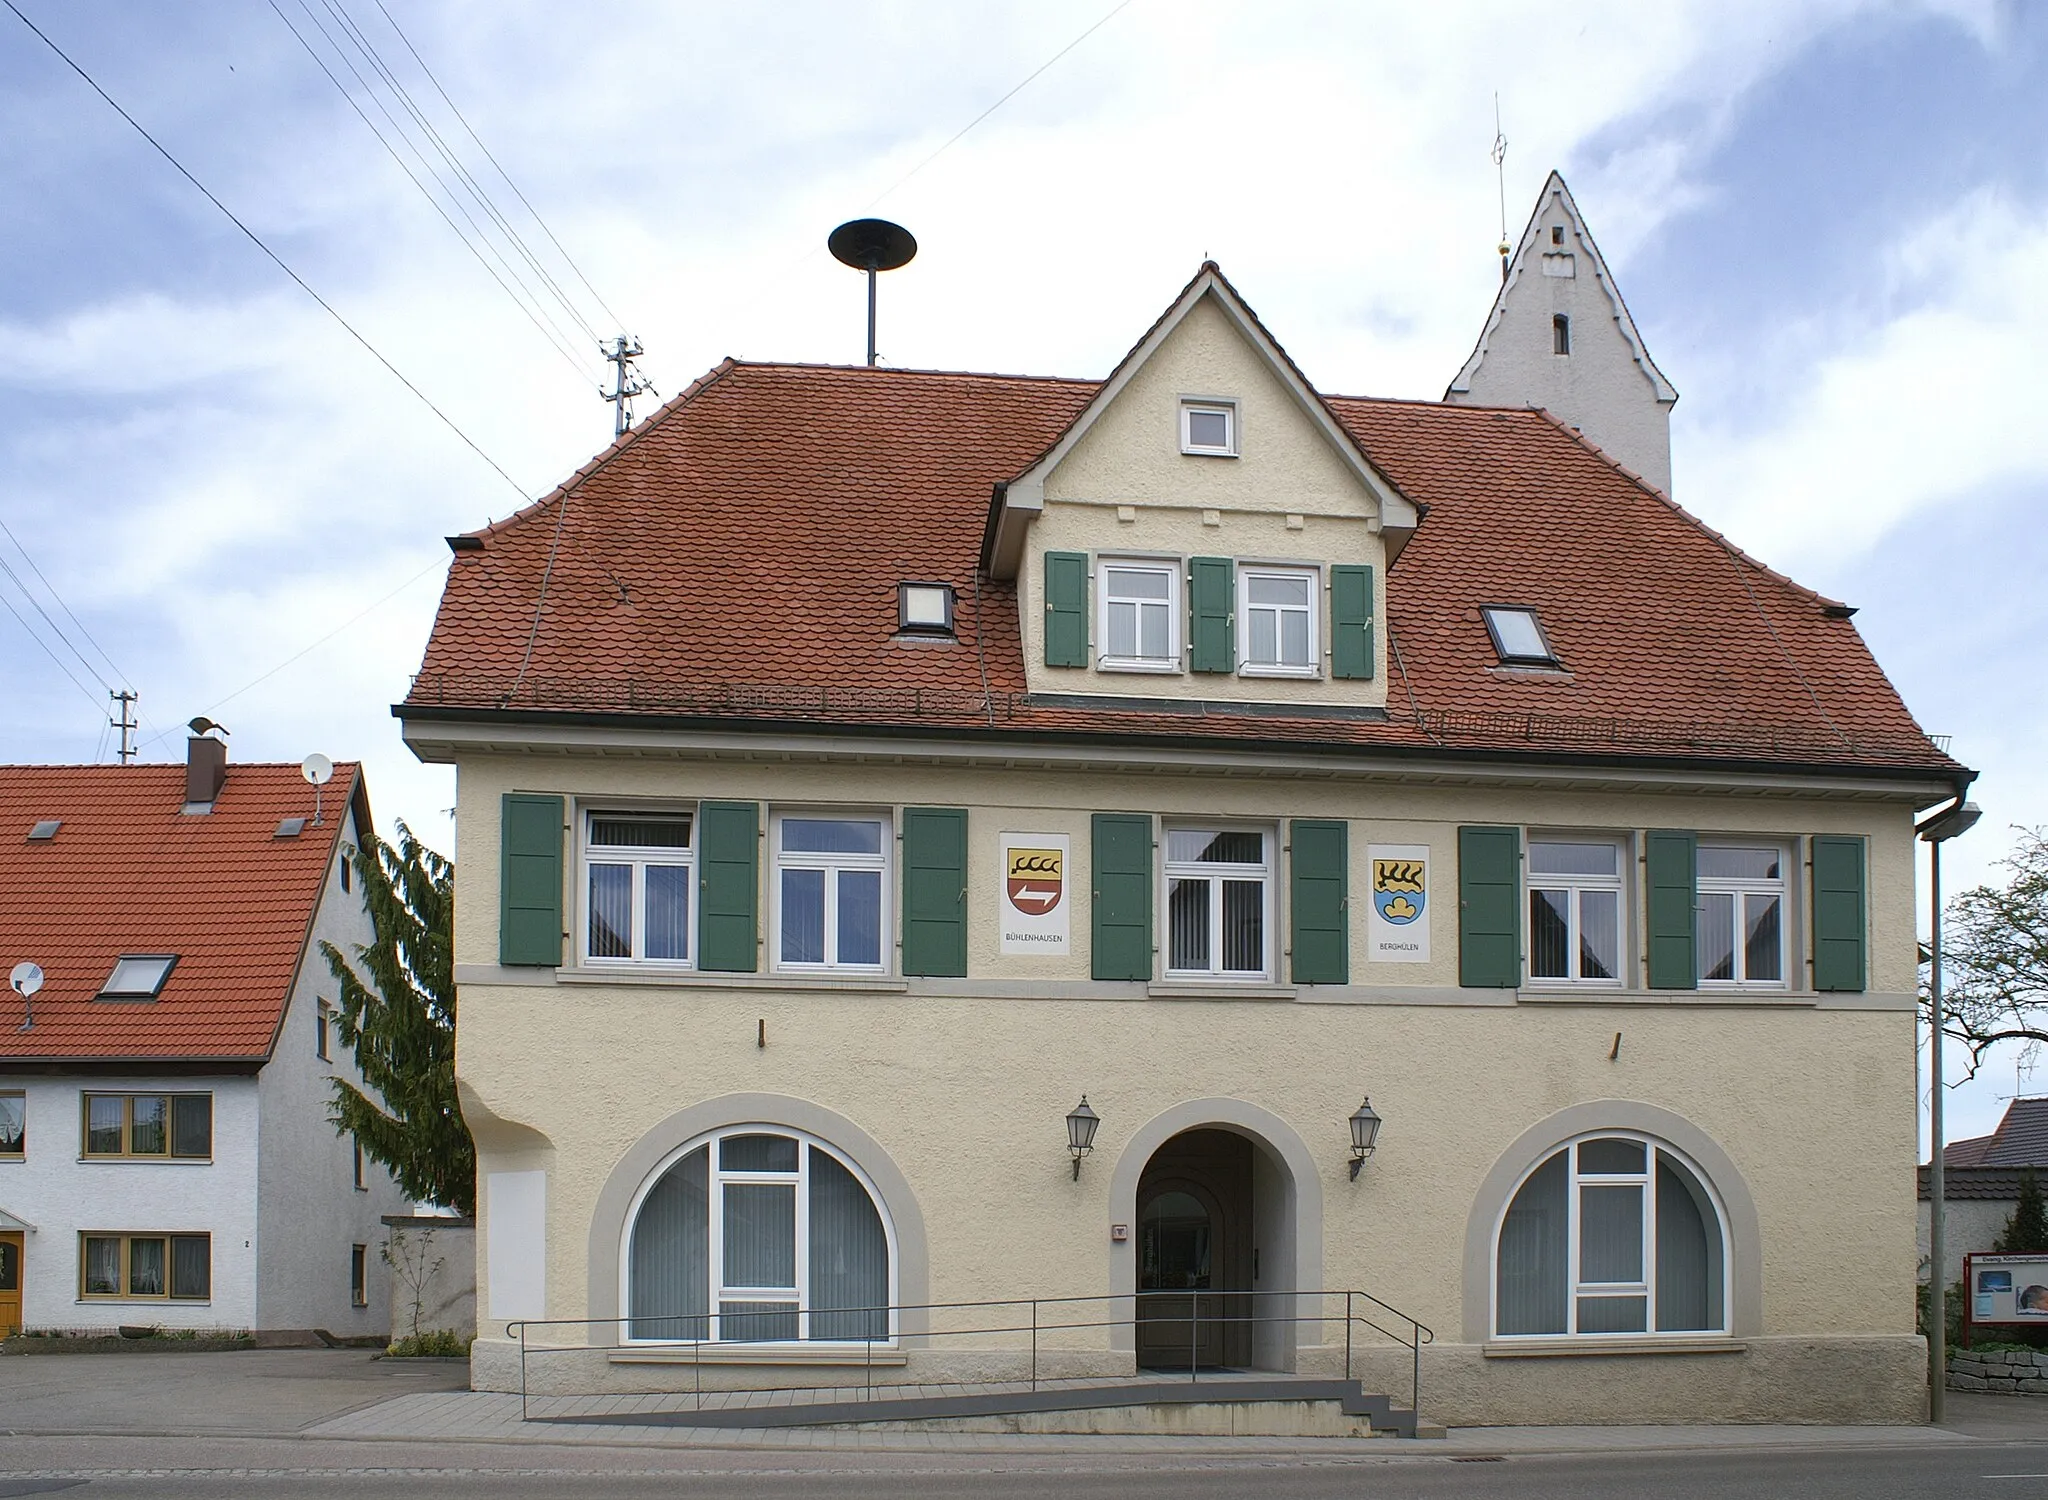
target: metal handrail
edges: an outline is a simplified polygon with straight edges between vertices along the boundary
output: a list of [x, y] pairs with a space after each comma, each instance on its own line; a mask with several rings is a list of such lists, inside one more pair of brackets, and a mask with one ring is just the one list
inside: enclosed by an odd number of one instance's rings
[[[904, 1304], [828, 1309], [835, 1315], [884, 1314], [890, 1333], [817, 1343], [863, 1346], [864, 1395], [872, 1400], [875, 1350], [899, 1348], [903, 1312], [956, 1312], [1008, 1308], [1020, 1309], [1017, 1321], [980, 1323], [966, 1328], [924, 1329], [914, 1336], [921, 1340], [1012, 1333], [1029, 1335], [1028, 1381], [1032, 1392], [1038, 1388], [1041, 1334], [1134, 1326], [1148, 1300], [1189, 1299], [1189, 1379], [1199, 1381], [1202, 1329], [1235, 1325], [1344, 1323], [1344, 1379], [1354, 1380], [1355, 1328], [1362, 1326], [1411, 1351], [1410, 1412], [1419, 1410], [1420, 1348], [1436, 1339], [1432, 1328], [1372, 1294], [1355, 1289], [1315, 1291], [1217, 1291], [1161, 1289], [1117, 1293]], [[620, 1314], [600, 1318], [507, 1320], [506, 1333], [519, 1339], [521, 1420], [530, 1420], [529, 1355], [655, 1348], [689, 1349], [694, 1376], [694, 1406], [701, 1411], [703, 1356], [706, 1349], [772, 1350], [793, 1345], [796, 1341], [633, 1340], [615, 1343], [531, 1344], [529, 1329], [598, 1327], [670, 1322], [703, 1323], [712, 1315], [708, 1311], [670, 1314]], [[1344, 1312], [1247, 1313], [1230, 1310], [1238, 1300], [1256, 1297], [1314, 1298], [1321, 1303], [1342, 1295]], [[1041, 1309], [1130, 1301], [1129, 1316], [1046, 1323]], [[1406, 1333], [1390, 1328], [1363, 1309], [1362, 1303], [1407, 1326]], [[723, 1394], [751, 1395], [785, 1387], [722, 1387]], [[1203, 1316], [1203, 1299], [1226, 1305]]]

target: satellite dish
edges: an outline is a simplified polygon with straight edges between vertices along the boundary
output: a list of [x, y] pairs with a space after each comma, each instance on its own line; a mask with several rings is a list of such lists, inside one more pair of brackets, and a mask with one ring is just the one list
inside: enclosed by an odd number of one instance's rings
[[879, 219], [859, 219], [839, 225], [828, 237], [828, 250], [843, 264], [866, 273], [868, 280], [868, 320], [867, 365], [877, 364], [876, 341], [876, 274], [900, 268], [914, 258], [917, 248], [915, 239], [908, 230], [892, 222]]
[[317, 787], [326, 784], [333, 776], [333, 765], [330, 759], [323, 754], [316, 752], [307, 756], [302, 764], [302, 774], [307, 782]]
[[43, 985], [45, 976], [42, 968], [37, 963], [24, 961], [14, 966], [9, 977], [10, 986], [25, 998], [32, 998]]

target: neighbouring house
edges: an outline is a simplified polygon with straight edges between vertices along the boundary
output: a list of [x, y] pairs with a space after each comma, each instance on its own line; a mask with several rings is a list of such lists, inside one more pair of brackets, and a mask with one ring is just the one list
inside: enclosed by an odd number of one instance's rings
[[405, 1211], [405, 1197], [327, 1118], [330, 1077], [360, 1078], [338, 1034], [323, 940], [351, 953], [373, 930], [349, 856], [374, 831], [359, 766], [340, 764], [318, 796], [295, 765], [229, 765], [222, 740], [191, 739], [187, 764], [0, 766], [0, 972], [34, 963], [44, 980], [32, 994], [0, 989], [0, 1257], [6, 1258], [0, 1320], [35, 1330], [96, 1330], [127, 1326], [244, 1331], [268, 1338], [384, 1336], [390, 1300], [380, 1259], [384, 1215]]
[[[1991, 1135], [1948, 1142], [1944, 1155], [1946, 1214], [1946, 1285], [1960, 1280], [1965, 1255], [1991, 1253], [2017, 1206], [2023, 1173], [2033, 1169], [2044, 1192], [2048, 1192], [2048, 1098], [2014, 1098]], [[1931, 1190], [1929, 1166], [1918, 1168], [1919, 1246], [1925, 1280], [1925, 1262], [1930, 1253]]]
[[[458, 1085], [480, 1160], [478, 1386], [518, 1389], [520, 1336], [548, 1346], [547, 1389], [624, 1392], [718, 1380], [818, 1385], [1226, 1368], [1332, 1375], [1354, 1354], [1369, 1387], [1406, 1394], [1411, 1359], [1432, 1421], [1914, 1420], [1925, 1411], [1925, 1347], [1914, 1331], [1914, 821], [1973, 777], [1921, 732], [1840, 605], [1752, 560], [1542, 410], [1331, 396], [1314, 388], [1215, 265], [1206, 263], [1106, 380], [723, 362], [532, 507], [461, 537], [421, 670], [396, 712], [417, 755], [458, 770]], [[1369, 1294], [1434, 1330], [1418, 1354], [1344, 1319], [1345, 1292]]]

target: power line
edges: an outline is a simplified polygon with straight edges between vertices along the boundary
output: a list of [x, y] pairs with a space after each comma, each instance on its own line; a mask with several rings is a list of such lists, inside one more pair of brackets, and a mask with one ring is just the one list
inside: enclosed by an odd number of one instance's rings
[[111, 687], [52, 617], [3, 556], [0, 556], [0, 574], [4, 574], [17, 588], [56, 638], [71, 654], [88, 675], [99, 681], [101, 686], [111, 691]]
[[4, 593], [0, 593], [0, 602], [21, 625], [24, 632], [33, 640], [72, 683], [94, 705], [95, 713], [99, 712], [101, 700], [93, 691], [85, 686], [63, 661], [33, 629]]
[[438, 130], [362, 28], [337, 0], [321, 0], [322, 4], [344, 29], [398, 98], [461, 183], [561, 307], [590, 340], [602, 342], [598, 330], [569, 297], [552, 273], [544, 266], [486, 189], [480, 184]]
[[4, 520], [0, 517], [0, 533], [4, 533], [49, 594], [58, 604], [115, 677], [126, 681], [127, 677], [78, 618], [61, 595], [48, 580], [33, 557]]
[[378, 9], [471, 138], [545, 234], [567, 264], [615, 326], [624, 327], [624, 322], [610, 308], [547, 224], [478, 135], [381, 0], [375, 0]]
[[[541, 322], [541, 317], [526, 303], [485, 259], [483, 254], [455, 222], [441, 202], [427, 187], [362, 108], [345, 86], [275, 0], [269, 0], [270, 6], [327, 78], [391, 156], [394, 161], [476, 260], [513, 302], [561, 358], [581, 377], [586, 373], [565, 345], [557, 340], [568, 337], [557, 326], [552, 330]], [[422, 165], [446, 194], [448, 189], [403, 131], [346, 56], [341, 54], [342, 64], [349, 68], [395, 131], [420, 160]], [[335, 44], [317, 18], [308, 10], [308, 17], [331, 46]], [[482, 232], [471, 218], [471, 226], [482, 239]], [[486, 247], [496, 254], [495, 247], [485, 240]], [[467, 217], [466, 212], [458, 202], [455, 207]]]
[[[200, 713], [208, 715], [278, 674], [397, 597], [424, 577], [445, 565], [445, 561], [438, 558], [336, 626], [264, 672], [202, 709]], [[174, 730], [161, 731], [144, 742], [141, 748], [146, 748], [169, 736]]]
[[1134, 0], [1120, 0], [1116, 5], [994, 102], [864, 207], [863, 212], [872, 209], [894, 193], [1025, 88], [1129, 6]]
[[237, 228], [244, 235], [466, 445], [526, 501], [528, 493], [513, 478], [314, 289], [94, 80], [89, 74], [22, 12], [14, 0], [0, 0], [9, 10]]

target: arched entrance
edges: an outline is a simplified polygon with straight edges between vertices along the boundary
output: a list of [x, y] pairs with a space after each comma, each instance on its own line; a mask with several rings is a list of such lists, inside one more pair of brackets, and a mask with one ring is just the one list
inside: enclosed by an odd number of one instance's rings
[[1262, 1141], [1229, 1126], [1205, 1125], [1178, 1132], [1161, 1143], [1147, 1158], [1136, 1184], [1135, 1353], [1140, 1368], [1167, 1370], [1250, 1368], [1286, 1369], [1292, 1367], [1296, 1328], [1291, 1324], [1297, 1242], [1294, 1179], [1285, 1162]]

